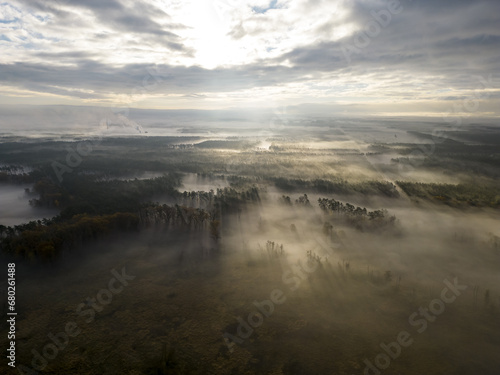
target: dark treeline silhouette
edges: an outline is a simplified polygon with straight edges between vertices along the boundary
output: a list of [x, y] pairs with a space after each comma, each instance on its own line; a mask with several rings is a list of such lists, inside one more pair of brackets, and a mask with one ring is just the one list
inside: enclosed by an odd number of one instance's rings
[[[312, 207], [308, 198], [307, 194], [304, 194], [294, 201], [296, 205], [298, 205], [306, 207]], [[288, 197], [283, 197], [284, 201], [286, 202]]]
[[211, 213], [201, 209], [176, 205], [172, 206], [149, 204], [144, 206], [136, 213], [117, 213], [100, 215], [78, 214], [69, 219], [63, 220], [59, 217], [52, 219], [44, 219], [10, 227], [0, 225], [0, 249], [4, 252], [17, 255], [24, 258], [46, 260], [54, 258], [60, 251], [78, 247], [91, 240], [120, 231], [128, 232], [135, 231], [155, 225], [162, 224], [168, 227], [180, 227], [190, 230], [199, 230], [207, 227], [206, 223], [210, 223], [208, 227], [212, 236], [216, 239], [220, 236], [218, 225], [218, 213], [215, 211]]
[[23, 166], [13, 165], [7, 165], [5, 166], [0, 166], [0, 182], [9, 183], [24, 184], [33, 183], [44, 176], [43, 172], [39, 170], [35, 170], [27, 172]]
[[36, 182], [33, 189], [40, 197], [31, 201], [32, 205], [37, 206], [62, 208], [61, 217], [69, 217], [81, 213], [107, 213], [136, 211], [142, 202], [156, 194], [165, 194], [174, 195], [178, 193], [175, 188], [180, 185], [180, 176], [176, 174], [170, 174], [151, 179], [139, 180], [101, 180], [94, 176], [74, 174], [65, 179], [59, 184], [46, 176]]
[[395, 223], [397, 217], [388, 215], [388, 211], [384, 209], [372, 211], [368, 211], [367, 209], [347, 203], [343, 203], [334, 199], [320, 198], [319, 197], [318, 202], [320, 208], [325, 214], [335, 216], [333, 217], [348, 223], [356, 228], [360, 230], [381, 228]]
[[162, 205], [149, 205], [143, 208], [139, 212], [139, 216], [141, 224], [146, 226], [162, 224], [168, 226], [177, 226], [181, 225], [189, 228], [198, 229], [203, 227], [205, 223], [216, 219], [217, 214], [215, 211], [211, 213], [199, 208], [188, 207], [176, 205], [170, 206], [164, 204]]
[[54, 220], [39, 220], [12, 227], [6, 227], [0, 224], [0, 248], [3, 252], [18, 255], [24, 258], [47, 260], [56, 256], [61, 250], [80, 246], [91, 239], [95, 239], [101, 236], [118, 230], [129, 231], [138, 229], [139, 219], [137, 215], [130, 213], [116, 213], [109, 215], [90, 216], [86, 214], [76, 215], [69, 220], [63, 222]]
[[482, 207], [492, 207], [496, 208], [500, 206], [500, 197], [498, 194], [498, 186], [492, 186], [473, 184], [461, 184], [425, 183], [414, 182], [396, 181], [403, 191], [410, 196], [444, 203], [453, 206], [461, 206], [466, 205]]
[[387, 181], [368, 181], [356, 183], [352, 183], [342, 179], [316, 179], [312, 180], [298, 179], [290, 179], [282, 177], [277, 177], [270, 180], [275, 184], [275, 186], [285, 191], [308, 190], [320, 193], [335, 194], [350, 194], [359, 193], [367, 195], [377, 195], [395, 198], [399, 197], [399, 194], [394, 184]]
[[258, 188], [254, 187], [240, 191], [230, 187], [218, 188], [215, 192], [211, 189], [209, 192], [201, 191], [193, 191], [189, 192], [185, 191], [178, 196], [178, 200], [183, 205], [191, 208], [202, 209], [208, 211], [210, 216], [209, 229], [212, 237], [216, 242], [221, 238], [222, 227], [226, 227], [226, 221], [231, 220], [231, 214], [238, 214], [238, 219], [246, 206], [250, 203], [260, 204], [261, 200]]
[[258, 188], [254, 187], [241, 191], [231, 187], [227, 187], [223, 188], [217, 188], [216, 190], [204, 191], [186, 191], [176, 194], [178, 200], [182, 205], [210, 209], [212, 209], [217, 206], [225, 213], [239, 209], [241, 205], [247, 202], [253, 202], [257, 203], [261, 201]]
[[[242, 206], [249, 202], [260, 202], [259, 190], [255, 187], [241, 191], [228, 187], [207, 192], [178, 192], [175, 187], [180, 186], [180, 174], [171, 174], [144, 180], [102, 180], [102, 176], [73, 174], [64, 179], [61, 183], [56, 182], [48, 175], [38, 171], [36, 175], [39, 179], [34, 183], [33, 192], [38, 194], [39, 198], [32, 199], [30, 203], [36, 206], [61, 208], [60, 214], [53, 218], [34, 221], [10, 227], [0, 225], [0, 249], [5, 252], [32, 259], [51, 259], [64, 249], [78, 247], [87, 241], [118, 231], [133, 231], [156, 224], [164, 224], [177, 227], [181, 226], [190, 230], [207, 229], [216, 243], [221, 236], [221, 227], [226, 214], [241, 212]], [[150, 202], [153, 196], [164, 194], [180, 204], [169, 206]]]

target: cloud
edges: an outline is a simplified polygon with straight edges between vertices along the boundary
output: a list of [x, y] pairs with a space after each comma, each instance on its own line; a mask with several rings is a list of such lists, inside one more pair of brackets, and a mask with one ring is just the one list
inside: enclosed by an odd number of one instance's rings
[[220, 92], [237, 90], [283, 83], [293, 80], [295, 76], [294, 70], [286, 67], [263, 67], [258, 65], [239, 67], [214, 69], [210, 70], [195, 66], [188, 67], [180, 66], [141, 64], [129, 64], [119, 68], [89, 60], [80, 60], [77, 66], [59, 67], [48, 65], [21, 63], [0, 65], [0, 81], [8, 85], [16, 85], [28, 90], [44, 92], [57, 93], [61, 91], [61, 87], [66, 87], [69, 95], [80, 97], [81, 93], [72, 89], [77, 88], [95, 91], [95, 95], [104, 95], [114, 93], [120, 93], [138, 95], [143, 92], [160, 93], [175, 93], [188, 95], [195, 91], [214, 92]]
[[390, 21], [374, 36], [370, 36], [369, 24], [375, 22], [372, 13], [386, 10], [381, 1], [377, 7], [367, 1], [353, 1], [350, 19], [359, 26], [356, 32], [336, 41], [323, 41], [305, 46], [300, 46], [276, 58], [275, 62], [279, 64], [287, 61], [293, 66], [312, 71], [335, 72], [359, 76], [375, 73], [385, 76], [384, 72], [390, 71], [393, 78], [410, 74], [420, 78], [426, 77], [430, 80], [439, 80], [444, 87], [471, 88], [478, 83], [474, 75], [499, 74], [498, 64], [500, 41], [500, 31], [497, 27], [500, 13], [500, 4], [486, 1], [482, 2], [448, 2], [445, 7], [440, 1], [438, 6], [434, 2], [402, 3], [402, 13], [391, 15]]
[[[258, 100], [267, 95], [276, 101], [309, 102], [341, 101], [364, 102], [368, 101], [445, 100], [461, 100], [476, 91], [488, 89], [490, 99], [498, 96], [500, 41], [500, 1], [419, 1], [401, 0], [398, 10], [385, 23], [384, 15], [393, 0], [293, 0], [223, 0], [202, 3], [192, 0], [146, 0], [139, 2], [128, 0], [61, 0], [50, 2], [38, 0], [17, 0], [0, 5], [4, 21], [0, 26], [0, 43], [3, 53], [0, 68], [0, 83], [22, 91], [106, 103], [132, 97], [147, 103], [148, 97], [182, 98], [208, 102], [231, 99], [237, 102]], [[478, 78], [491, 76], [490, 87], [484, 87]]]
[[[4, 44], [8, 51], [12, 51], [12, 60], [32, 60], [32, 56], [19, 46], [30, 42], [33, 50], [38, 51], [42, 50], [65, 51], [77, 49], [99, 51], [101, 59], [106, 60], [105, 54], [111, 51], [121, 52], [126, 55], [132, 53], [127, 46], [132, 42], [142, 46], [144, 51], [150, 50], [160, 47], [161, 54], [169, 51], [189, 56], [193, 52], [185, 46], [182, 39], [175, 31], [186, 27], [173, 21], [165, 11], [146, 2], [134, 2], [110, 0], [102, 1], [87, 1], [65, 0], [52, 1], [28, 0], [17, 0], [10, 3], [2, 3], [2, 12], [16, 13], [16, 21], [3, 31], [12, 40], [18, 43]], [[45, 43], [49, 39], [51, 43]]]

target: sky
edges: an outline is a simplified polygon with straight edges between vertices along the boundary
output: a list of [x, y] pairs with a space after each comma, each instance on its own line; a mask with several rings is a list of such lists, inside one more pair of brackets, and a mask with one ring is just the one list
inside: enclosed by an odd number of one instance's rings
[[12, 0], [0, 4], [0, 105], [26, 104], [33, 105], [65, 105], [171, 109], [267, 108], [286, 106], [307, 106], [344, 114], [365, 113], [387, 115], [436, 115], [449, 113], [496, 117], [500, 114], [500, 1], [464, 0], [136, 0]]

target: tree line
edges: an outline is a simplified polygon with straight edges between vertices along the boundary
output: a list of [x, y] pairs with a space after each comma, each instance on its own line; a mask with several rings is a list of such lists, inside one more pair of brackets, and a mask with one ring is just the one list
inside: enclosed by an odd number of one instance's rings
[[[53, 218], [34, 221], [10, 227], [0, 225], [0, 249], [5, 252], [31, 259], [52, 259], [64, 249], [78, 247], [90, 240], [118, 231], [132, 231], [157, 224], [162, 224], [194, 230], [208, 230], [213, 239], [217, 242], [220, 237], [223, 218], [228, 213], [241, 212], [241, 207], [249, 202], [260, 202], [259, 191], [255, 186], [242, 191], [227, 187], [216, 191], [180, 192], [175, 189], [180, 183], [180, 175], [172, 174], [147, 180], [101, 180], [96, 176], [75, 174], [58, 183], [45, 174], [34, 183], [34, 191], [39, 194], [39, 198], [31, 200], [31, 205], [61, 208], [60, 214]], [[150, 202], [151, 198], [157, 194], [166, 194], [179, 203], [171, 206]]]
[[363, 207], [355, 206], [349, 203], [344, 203], [333, 199], [319, 198], [318, 203], [321, 210], [328, 215], [334, 215], [335, 218], [346, 222], [351, 225], [360, 230], [375, 230], [394, 225], [396, 221], [396, 217], [393, 215], [389, 215], [387, 210], [383, 209], [370, 211]]
[[396, 187], [393, 183], [386, 181], [367, 181], [356, 183], [351, 183], [342, 179], [316, 179], [312, 180], [298, 179], [290, 179], [283, 177], [270, 178], [277, 188], [285, 191], [308, 190], [320, 193], [333, 194], [351, 194], [358, 193], [366, 195], [379, 195], [394, 198], [400, 197]]
[[460, 206], [467, 205], [481, 207], [491, 207], [496, 208], [500, 206], [500, 196], [498, 187], [485, 185], [461, 184], [456, 185], [441, 183], [422, 183], [414, 182], [398, 181], [396, 182], [407, 195], [418, 198], [440, 202], [453, 206]]

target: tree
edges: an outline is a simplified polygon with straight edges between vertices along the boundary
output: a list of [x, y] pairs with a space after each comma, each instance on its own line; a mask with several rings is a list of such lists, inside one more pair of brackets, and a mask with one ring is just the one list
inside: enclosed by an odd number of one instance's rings
[[215, 219], [210, 221], [210, 233], [213, 239], [217, 242], [220, 238], [220, 221]]

